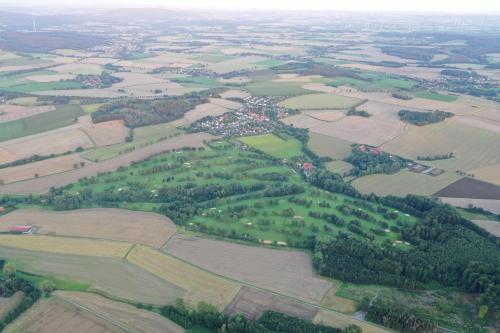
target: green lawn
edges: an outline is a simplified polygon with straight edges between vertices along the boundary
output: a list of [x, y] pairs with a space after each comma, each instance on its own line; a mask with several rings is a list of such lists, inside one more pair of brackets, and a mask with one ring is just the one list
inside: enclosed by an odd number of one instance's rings
[[252, 136], [244, 137], [240, 138], [239, 140], [248, 145], [262, 151], [275, 157], [284, 158], [290, 158], [295, 156], [299, 156], [303, 155], [301, 150], [301, 146], [300, 142], [292, 138], [285, 140], [273, 134], [265, 134], [263, 135]]
[[0, 141], [4, 141], [30, 135], [39, 133], [69, 125], [75, 122], [78, 117], [85, 114], [79, 105], [63, 105], [61, 106], [57, 106], [56, 110], [34, 115], [29, 117], [15, 120], [8, 122], [0, 123]]
[[[352, 220], [357, 220], [361, 229], [377, 241], [389, 240], [394, 242], [400, 238], [399, 231], [389, 228], [416, 223], [414, 217], [401, 213], [394, 213], [389, 217], [384, 214], [394, 211], [377, 204], [355, 199], [342, 194], [333, 194], [316, 188], [303, 180], [300, 170], [294, 170], [292, 166], [279, 163], [265, 155], [246, 150], [241, 150], [225, 141], [221, 146], [211, 145], [211, 150], [163, 154], [113, 173], [98, 176], [90, 180], [83, 180], [68, 189], [73, 193], [80, 192], [87, 187], [95, 193], [106, 192], [109, 197], [118, 196], [133, 197], [133, 193], [143, 193], [142, 198], [150, 197], [150, 202], [141, 202], [130, 200], [116, 202], [118, 207], [146, 211], [154, 211], [164, 205], [164, 201], [154, 200], [161, 186], [172, 189], [188, 187], [193, 190], [207, 186], [226, 186], [236, 184], [240, 186], [265, 186], [255, 192], [224, 195], [215, 200], [196, 202], [199, 206], [195, 214], [182, 223], [188, 230], [216, 235], [225, 238], [241, 238], [242, 234], [254, 241], [283, 242], [292, 247], [305, 242], [312, 236], [322, 237], [326, 236], [335, 237], [340, 231], [349, 232], [348, 225]], [[274, 196], [266, 196], [264, 191], [274, 189], [284, 184], [302, 187], [303, 191], [299, 193]], [[335, 215], [344, 220], [345, 224], [339, 225], [328, 221], [320, 215], [311, 216], [310, 212]], [[403, 248], [409, 247], [402, 242], [394, 243]], [[375, 234], [372, 230], [379, 230]]]
[[203, 87], [206, 88], [212, 88], [224, 86], [220, 82], [215, 79], [206, 77], [182, 77], [178, 78], [174, 78], [170, 80], [181, 84], [190, 84]]
[[416, 97], [433, 100], [447, 102], [452, 102], [456, 101], [458, 97], [456, 96], [449, 95], [445, 95], [435, 92], [430, 92], [422, 91], [424, 92], [420, 92], [416, 93]]

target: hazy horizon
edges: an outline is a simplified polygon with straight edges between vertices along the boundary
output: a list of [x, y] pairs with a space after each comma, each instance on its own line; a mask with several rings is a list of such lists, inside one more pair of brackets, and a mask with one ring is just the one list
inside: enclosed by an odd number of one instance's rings
[[367, 0], [357, 0], [339, 3], [330, 1], [312, 0], [306, 2], [295, 0], [290, 1], [282, 0], [267, 1], [263, 0], [255, 0], [250, 3], [225, 0], [206, 1], [202, 0], [150, 0], [138, 2], [133, 0], [94, 0], [69, 2], [60, 0], [47, 0], [42, 4], [34, 0], [2, 0], [0, 4], [5, 7], [28, 7], [61, 10], [65, 9], [114, 8], [143, 8], [160, 7], [168, 9], [241, 10], [272, 10], [301, 11], [350, 11], [373, 12], [411, 12], [418, 13], [495, 14], [500, 13], [500, 2], [492, 3], [487, 0], [480, 0], [473, 2], [444, 0], [440, 1], [425, 0], [418, 2], [407, 3], [394, 0], [371, 1]]

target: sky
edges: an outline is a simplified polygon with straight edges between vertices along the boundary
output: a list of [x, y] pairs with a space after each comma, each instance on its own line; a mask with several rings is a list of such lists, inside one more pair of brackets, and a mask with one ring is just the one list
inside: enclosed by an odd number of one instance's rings
[[248, 0], [68, 0], [0, 0], [0, 5], [15, 6], [39, 6], [72, 7], [109, 7], [114, 8], [137, 7], [156, 7], [202, 9], [226, 9], [235, 10], [260, 9], [264, 10], [275, 9], [325, 11], [325, 10], [340, 11], [402, 11], [435, 12], [500, 13], [500, 0], [373, 0]]

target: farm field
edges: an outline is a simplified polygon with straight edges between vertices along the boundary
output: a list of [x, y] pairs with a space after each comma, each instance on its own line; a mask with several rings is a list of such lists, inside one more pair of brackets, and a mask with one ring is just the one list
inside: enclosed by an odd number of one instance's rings
[[83, 148], [90, 148], [94, 146], [92, 140], [83, 132], [79, 130], [80, 125], [76, 124], [45, 132], [16, 139], [0, 142], [0, 148], [7, 151], [11, 152], [15, 159], [29, 158], [35, 154], [42, 156], [48, 156], [54, 154], [63, 154], [74, 151], [80, 147]]
[[446, 172], [436, 177], [417, 173], [406, 170], [402, 170], [395, 174], [388, 175], [386, 174], [376, 174], [364, 176], [353, 181], [352, 185], [361, 192], [365, 194], [374, 193], [381, 196], [390, 195], [404, 196], [408, 194], [428, 195], [432, 195], [437, 192], [458, 180], [462, 178], [461, 176], [451, 172]]
[[349, 163], [340, 160], [338, 161], [334, 161], [325, 163], [325, 165], [326, 169], [332, 172], [337, 173], [342, 175], [343, 174], [349, 172], [352, 168], [353, 166]]
[[171, 220], [164, 216], [158, 214], [116, 209], [98, 208], [94, 209], [85, 209], [66, 211], [50, 211], [35, 209], [21, 209], [0, 217], [0, 232], [5, 232], [15, 225], [33, 225], [36, 229], [36, 233], [43, 235], [80, 237], [101, 239], [134, 243], [146, 245], [156, 248], [160, 248], [176, 231], [176, 227]]
[[0, 105], [0, 123], [12, 121], [19, 119], [26, 118], [38, 114], [52, 111], [56, 110], [56, 106], [22, 106], [10, 104]]
[[255, 81], [257, 82], [252, 82], [245, 86], [245, 88], [251, 95], [262, 96], [294, 96], [299, 95], [310, 94], [312, 91], [302, 88], [302, 82], [287, 82], [265, 81]]
[[322, 134], [312, 132], [310, 135], [310, 139], [308, 143], [308, 147], [313, 151], [320, 156], [328, 156], [337, 159], [342, 159], [347, 157], [351, 154], [352, 150], [351, 146], [353, 143], [334, 137]]
[[23, 250], [5, 247], [0, 247], [3, 258], [15, 262], [18, 269], [25, 272], [55, 279], [63, 279], [69, 282], [63, 283], [57, 288], [75, 290], [74, 286], [79, 286], [75, 289], [94, 291], [119, 299], [156, 305], [173, 304], [175, 300], [183, 295], [184, 290], [164, 280], [121, 258], [100, 257], [62, 254]]
[[408, 125], [407, 130], [400, 136], [381, 146], [384, 151], [415, 160], [419, 156], [431, 156], [437, 154], [445, 154], [453, 152], [454, 158], [429, 162], [430, 165], [436, 166], [451, 172], [461, 171], [468, 172], [472, 170], [500, 163], [500, 147], [497, 143], [500, 139], [500, 134], [465, 125], [452, 119], [443, 122], [419, 127]]
[[477, 207], [479, 207], [497, 214], [500, 214], [500, 200], [486, 199], [461, 198], [449, 197], [439, 197], [442, 201], [454, 206], [459, 207], [466, 208], [470, 205]]
[[316, 314], [317, 310], [314, 306], [304, 303], [293, 301], [285, 297], [270, 293], [263, 290], [256, 289], [243, 286], [230, 304], [226, 307], [225, 312], [232, 315], [243, 314], [250, 319], [256, 320], [261, 316], [263, 312], [269, 310], [276, 311], [307, 320], [312, 320]]
[[445, 95], [435, 92], [420, 92], [415, 94], [417, 95], [416, 96], [420, 98], [428, 99], [433, 100], [447, 102], [452, 102], [456, 101], [458, 97], [456, 96], [449, 95]]
[[65, 105], [67, 106], [59, 107], [55, 111], [44, 112], [28, 117], [6, 122], [0, 123], [0, 141], [4, 141], [34, 134], [40, 133], [69, 125], [75, 123], [78, 116], [83, 115], [83, 112], [78, 105]]
[[500, 223], [499, 221], [479, 220], [473, 220], [474, 223], [494, 235], [498, 237], [500, 237]]
[[331, 94], [308, 94], [308, 95], [293, 97], [289, 99], [283, 101], [279, 103], [279, 105], [287, 108], [303, 110], [320, 109], [347, 109], [354, 106], [361, 104], [362, 100], [354, 98], [339, 95]]
[[436, 196], [445, 197], [466, 198], [481, 199], [500, 200], [500, 186], [499, 186], [470, 178], [465, 177], [460, 179], [439, 191], [435, 193]]
[[153, 312], [139, 309], [131, 305], [112, 301], [100, 296], [87, 293], [75, 292], [58, 291], [54, 293], [54, 297], [74, 304], [94, 313], [98, 313], [99, 315], [121, 324], [137, 333], [154, 333], [158, 332], [167, 333], [183, 333], [184, 329], [178, 325], [158, 314]]
[[21, 291], [17, 291], [10, 297], [6, 298], [0, 297], [0, 321], [3, 321], [9, 313], [11, 311], [15, 309], [21, 303], [25, 296], [25, 293]]
[[[314, 276], [311, 259], [309, 253], [294, 251], [267, 249], [254, 246], [241, 245], [228, 242], [186, 236], [178, 234], [169, 240], [163, 249], [167, 253], [204, 269], [226, 277], [259, 287], [295, 297], [319, 303], [331, 286], [329, 282]], [[297, 290], [298, 285], [303, 286]]]
[[141, 246], [135, 246], [127, 257], [128, 261], [165, 280], [187, 291], [182, 298], [189, 304], [196, 306], [201, 300], [217, 306], [221, 310], [225, 308], [239, 291], [240, 285], [234, 282], [218, 277], [184, 262], [155, 250]]
[[240, 141], [252, 147], [260, 150], [275, 157], [286, 158], [290, 158], [296, 156], [301, 156], [302, 154], [300, 147], [300, 143], [296, 139], [290, 138], [286, 140], [273, 134], [263, 134], [265, 135], [252, 136], [239, 138]]
[[31, 308], [13, 323], [5, 328], [4, 332], [12, 333], [19, 332], [42, 333], [50, 333], [68, 331], [79, 333], [91, 333], [95, 332], [106, 333], [127, 333], [128, 331], [104, 320], [93, 314], [83, 311], [78, 307], [72, 304], [56, 298], [41, 299]]
[[98, 240], [92, 240], [76, 238], [69, 238], [46, 236], [20, 235], [8, 235], [4, 234], [0, 236], [0, 246], [10, 247], [19, 249], [73, 255], [99, 256], [106, 257], [124, 257], [129, 250], [131, 246], [130, 244], [110, 241]]
[[89, 164], [84, 167], [61, 174], [57, 174], [16, 183], [0, 186], [0, 193], [22, 194], [47, 192], [52, 187], [63, 186], [72, 183], [77, 182], [80, 178], [94, 176], [101, 172], [106, 172], [115, 170], [121, 166], [126, 166], [135, 161], [139, 161], [151, 156], [173, 149], [179, 149], [185, 147], [202, 147], [204, 140], [211, 140], [216, 137], [206, 133], [197, 133], [195, 134], [189, 134], [172, 138], [168, 140], [162, 141], [130, 151], [108, 160], [97, 163]]
[[[75, 166], [80, 167], [82, 163], [88, 163], [77, 155], [73, 154], [48, 159], [19, 166], [0, 169], [0, 179], [1, 183], [6, 184], [49, 175], [63, 172], [73, 170]], [[10, 162], [7, 158], [6, 162]], [[5, 160], [1, 159], [2, 163]]]

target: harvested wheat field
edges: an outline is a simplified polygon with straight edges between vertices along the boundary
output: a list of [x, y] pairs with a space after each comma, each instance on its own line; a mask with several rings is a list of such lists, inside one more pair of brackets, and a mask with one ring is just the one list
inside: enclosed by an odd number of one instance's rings
[[155, 333], [159, 332], [166, 333], [183, 333], [184, 329], [178, 325], [158, 314], [150, 311], [139, 309], [131, 305], [117, 302], [90, 293], [74, 292], [56, 291], [53, 295], [57, 298], [62, 299], [99, 315], [105, 318], [109, 318], [113, 321], [121, 324], [137, 333]]
[[308, 320], [312, 320], [316, 314], [317, 310], [314, 306], [292, 300], [286, 297], [277, 295], [270, 292], [249, 287], [243, 286], [230, 304], [226, 307], [225, 312], [231, 315], [243, 314], [246, 318], [254, 320], [258, 319], [264, 311], [271, 310]]
[[202, 147], [204, 140], [208, 141], [217, 138], [207, 133], [195, 133], [175, 137], [146, 146], [138, 148], [130, 152], [122, 154], [114, 158], [106, 160], [101, 162], [89, 164], [84, 167], [66, 172], [62, 174], [57, 174], [16, 183], [0, 186], [0, 193], [11, 194], [45, 193], [52, 187], [58, 187], [73, 183], [84, 177], [94, 176], [101, 172], [113, 171], [122, 166], [126, 166], [135, 161], [139, 161], [151, 156], [173, 149], [178, 149], [186, 147]]
[[53, 297], [49, 299], [43, 298], [36, 302], [29, 310], [24, 313], [16, 320], [5, 328], [4, 332], [13, 333], [17, 332], [36, 333], [53, 333], [58, 332], [87, 333], [128, 333], [133, 332], [105, 320], [98, 314], [86, 311], [82, 308], [58, 298]]
[[56, 237], [46, 236], [22, 235], [6, 235], [4, 234], [0, 236], [0, 246], [36, 251], [66, 254], [111, 257], [124, 257], [131, 247], [131, 244], [111, 241]]
[[23, 106], [8, 104], [0, 105], [0, 123], [28, 117], [31, 116], [42, 113], [56, 110], [55, 106]]
[[183, 295], [184, 290], [160, 278], [121, 258], [84, 256], [30, 251], [4, 247], [0, 247], [3, 259], [15, 262], [17, 268], [22, 271], [43, 276], [55, 277], [88, 285], [88, 290], [130, 301], [159, 305], [172, 304]]
[[184, 114], [184, 118], [190, 123], [194, 122], [208, 116], [216, 117], [224, 114], [233, 110], [231, 110], [225, 107], [211, 103], [205, 103], [203, 104], [197, 105], [194, 109], [189, 111]]
[[237, 110], [241, 108], [242, 106], [242, 104], [238, 102], [233, 101], [221, 98], [211, 98], [209, 99], [210, 103], [226, 108], [232, 110]]
[[460, 179], [462, 177], [452, 172], [446, 172], [438, 176], [433, 176], [416, 173], [408, 170], [403, 170], [391, 175], [385, 174], [374, 174], [361, 177], [353, 181], [352, 184], [359, 192], [366, 194], [374, 193], [381, 196], [391, 195], [404, 196], [408, 194], [431, 195]]
[[473, 220], [474, 223], [480, 227], [486, 230], [493, 235], [500, 237], [500, 221], [482, 220]]
[[165, 251], [181, 259], [207, 270], [226, 277], [259, 287], [310, 301], [319, 302], [331, 287], [329, 282], [314, 276], [311, 259], [308, 253], [297, 251], [278, 250], [237, 244], [228, 242], [186, 236], [178, 234], [171, 238], [164, 248]]
[[16, 291], [12, 296], [8, 298], [0, 297], [0, 321], [3, 321], [10, 311], [14, 310], [23, 300], [25, 296], [24, 292], [20, 291]]
[[492, 183], [500, 186], [500, 163], [476, 169], [474, 169], [470, 171], [474, 176], [477, 179]]
[[7, 184], [11, 183], [59, 173], [75, 169], [75, 167], [82, 167], [81, 163], [90, 163], [75, 154], [47, 159], [42, 161], [30, 163], [13, 167], [0, 169], [0, 180], [3, 184]]
[[82, 126], [82, 131], [89, 136], [92, 141], [96, 147], [100, 147], [112, 145], [124, 142], [126, 138], [129, 134], [129, 129], [127, 128], [122, 120], [113, 120], [95, 124], [89, 123]]
[[1, 147], [0, 148], [0, 165], [12, 162], [18, 159], [17, 156], [13, 153]]
[[486, 199], [461, 198], [448, 197], [439, 197], [444, 202], [457, 207], [467, 208], [471, 205], [475, 207], [479, 207], [494, 213], [496, 214], [500, 214], [500, 200]]
[[250, 96], [250, 94], [244, 91], [239, 90], [231, 89], [220, 94], [221, 97], [226, 99], [227, 98], [242, 98], [242, 99], [246, 98]]
[[102, 239], [127, 242], [147, 245], [152, 247], [159, 248], [177, 231], [174, 224], [169, 218], [155, 213], [139, 212], [120, 209], [106, 208], [97, 208], [95, 209], [85, 209], [66, 211], [51, 211], [36, 209], [17, 210], [0, 217], [0, 232], [9, 230], [13, 226], [23, 224], [36, 226], [36, 234], [48, 235], [71, 236]]
[[349, 156], [352, 152], [352, 147], [350, 146], [354, 143], [348, 141], [322, 134], [311, 132], [310, 135], [310, 139], [308, 143], [308, 147], [320, 156], [328, 156], [337, 159], [343, 159]]
[[350, 325], [356, 325], [361, 328], [363, 333], [386, 333], [395, 332], [391, 330], [378, 325], [356, 319], [353, 317], [337, 312], [325, 310], [319, 310], [313, 321], [315, 324], [319, 324], [336, 327], [342, 329]]
[[11, 152], [16, 155], [17, 159], [26, 158], [36, 154], [38, 155], [45, 156], [53, 154], [62, 154], [69, 151], [73, 151], [78, 148], [90, 148], [95, 146], [87, 135], [78, 129], [79, 125], [71, 125], [66, 127], [38, 134], [23, 137], [6, 141], [0, 143], [0, 147]]
[[307, 110], [309, 111], [304, 111], [303, 114], [313, 118], [319, 120], [327, 122], [332, 122], [337, 121], [345, 117], [346, 116], [345, 112], [341, 111], [331, 110]]
[[283, 119], [283, 123], [287, 125], [293, 125], [294, 127], [301, 128], [309, 128], [309, 129], [322, 124], [324, 123], [322, 120], [316, 119], [307, 115], [301, 114], [297, 114], [299, 115], [294, 115]]
[[433, 161], [428, 164], [453, 172], [457, 170], [468, 171], [500, 163], [500, 134], [466, 125], [452, 118], [442, 122], [423, 126], [416, 126], [408, 125], [406, 131], [400, 136], [382, 146], [382, 150], [404, 157], [415, 159], [419, 156], [430, 156], [438, 154], [445, 154], [453, 152], [454, 158], [443, 160]]
[[345, 117], [336, 122], [332, 122], [313, 127], [311, 130], [312, 132], [334, 137], [342, 139], [342, 140], [378, 146], [397, 137], [397, 136], [401, 134], [404, 128], [404, 124], [396, 122], [388, 122], [384, 120], [379, 120], [370, 118], [358, 117]]
[[218, 277], [184, 262], [160, 252], [143, 246], [135, 246], [126, 259], [131, 262], [165, 280], [187, 291], [182, 298], [192, 306], [197, 306], [198, 302], [203, 301], [216, 306], [221, 310], [229, 304], [240, 289], [240, 285], [234, 282]]
[[355, 98], [332, 94], [328, 94], [311, 94], [293, 97], [283, 101], [279, 103], [280, 106], [293, 109], [307, 110], [322, 109], [347, 109], [351, 107], [361, 103], [362, 100]]

